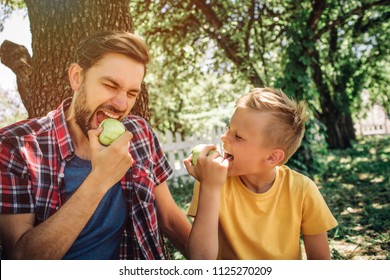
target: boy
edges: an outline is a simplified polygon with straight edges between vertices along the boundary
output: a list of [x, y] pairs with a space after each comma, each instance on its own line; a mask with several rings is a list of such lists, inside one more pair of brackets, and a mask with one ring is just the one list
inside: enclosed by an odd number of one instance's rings
[[307, 177], [292, 170], [284, 165], [299, 147], [304, 134], [305, 116], [305, 108], [303, 103], [298, 104], [288, 98], [283, 92], [269, 88], [256, 88], [250, 93], [239, 98], [227, 132], [221, 137], [224, 153], [223, 157], [218, 153], [212, 153], [207, 156], [208, 152], [216, 147], [210, 144], [200, 152], [196, 166], [191, 165], [191, 155], [184, 163], [189, 173], [199, 181], [195, 186], [193, 199], [188, 214], [195, 217], [187, 248], [190, 259], [301, 259], [300, 234], [302, 234], [308, 259], [331, 259], [327, 236], [327, 231], [336, 226], [337, 222], [329, 210], [315, 183]]

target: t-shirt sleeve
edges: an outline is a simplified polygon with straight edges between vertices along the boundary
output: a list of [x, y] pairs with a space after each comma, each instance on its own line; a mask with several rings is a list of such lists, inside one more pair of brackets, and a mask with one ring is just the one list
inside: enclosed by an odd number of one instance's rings
[[312, 180], [308, 180], [305, 193], [303, 205], [303, 214], [302, 219], [301, 230], [302, 234], [307, 235], [314, 235], [322, 233], [327, 231], [337, 226], [338, 224], [326, 203], [317, 186]]
[[192, 201], [191, 202], [188, 210], [187, 213], [188, 216], [195, 217], [196, 215], [198, 206], [199, 198], [200, 183], [197, 181], [196, 180], [194, 186], [193, 191]]

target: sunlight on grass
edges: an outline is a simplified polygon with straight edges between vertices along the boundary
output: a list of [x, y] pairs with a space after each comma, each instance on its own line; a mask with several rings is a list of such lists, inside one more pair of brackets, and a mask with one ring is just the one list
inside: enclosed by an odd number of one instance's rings
[[365, 179], [369, 178], [370, 174], [368, 173], [359, 173], [357, 174], [360, 181], [361, 180], [367, 180]]
[[369, 181], [372, 183], [382, 183], [384, 180], [384, 176], [379, 176], [381, 177], [374, 178], [371, 180]]
[[349, 163], [351, 162], [351, 158], [349, 157], [343, 157], [345, 158], [341, 158], [339, 162], [342, 164]]
[[345, 190], [350, 190], [354, 188], [355, 186], [352, 184], [342, 184], [342, 188], [347, 189]]
[[373, 155], [374, 155], [378, 152], [377, 151], [376, 149], [372, 147], [372, 148], [369, 149], [369, 153]]

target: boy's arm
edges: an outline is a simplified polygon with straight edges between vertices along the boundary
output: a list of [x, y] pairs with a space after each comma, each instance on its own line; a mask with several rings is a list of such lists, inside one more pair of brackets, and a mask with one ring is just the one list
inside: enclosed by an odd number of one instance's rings
[[329, 246], [327, 232], [325, 232], [320, 234], [314, 235], [303, 235], [303, 238], [306, 252], [308, 261], [309, 260], [329, 260], [331, 259]]
[[190, 259], [216, 259], [218, 254], [218, 229], [219, 219], [220, 197], [221, 190], [226, 180], [228, 165], [228, 161], [222, 158], [218, 152], [208, 155], [208, 153], [211, 149], [215, 149], [214, 145], [209, 145], [200, 152], [198, 158], [196, 166], [191, 165], [192, 158], [191, 156], [184, 161], [187, 171], [200, 182], [199, 201], [195, 220], [194, 220], [187, 247], [188, 255]]
[[189, 259], [200, 259], [204, 260], [209, 259], [216, 259], [218, 252], [218, 225], [219, 217], [220, 195], [220, 191], [215, 191], [212, 187], [205, 185], [201, 185], [198, 208], [195, 220], [194, 220], [187, 248]]

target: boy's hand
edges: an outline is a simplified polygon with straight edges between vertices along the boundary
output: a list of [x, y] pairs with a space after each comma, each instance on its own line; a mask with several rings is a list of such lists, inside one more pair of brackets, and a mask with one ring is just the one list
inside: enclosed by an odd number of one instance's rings
[[211, 151], [216, 149], [215, 145], [206, 145], [200, 152], [195, 167], [192, 163], [192, 154], [186, 159], [184, 160], [184, 164], [189, 174], [199, 181], [203, 185], [213, 185], [222, 187], [226, 179], [229, 161], [225, 159], [221, 156], [219, 152], [209, 153]]

